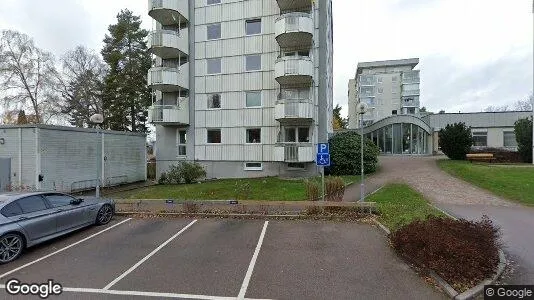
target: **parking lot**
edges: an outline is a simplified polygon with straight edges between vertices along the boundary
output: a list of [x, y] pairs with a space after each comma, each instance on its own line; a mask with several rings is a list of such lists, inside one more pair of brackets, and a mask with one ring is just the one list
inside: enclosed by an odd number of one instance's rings
[[50, 298], [105, 299], [368, 299], [395, 299], [400, 298], [445, 299], [445, 295], [429, 285], [395, 255], [382, 232], [372, 225], [321, 221], [283, 221], [212, 219], [133, 219], [117, 217], [107, 226], [92, 227], [28, 250], [25, 254], [12, 263], [0, 266], [1, 299], [38, 299], [38, 296], [9, 296], [5, 289], [5, 283], [13, 277], [25, 283], [40, 283], [51, 279], [63, 286], [63, 294]]

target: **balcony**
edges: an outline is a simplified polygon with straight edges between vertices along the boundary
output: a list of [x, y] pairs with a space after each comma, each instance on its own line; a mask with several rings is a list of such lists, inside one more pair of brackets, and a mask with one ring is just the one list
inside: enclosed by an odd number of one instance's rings
[[285, 100], [278, 100], [275, 105], [275, 119], [278, 121], [309, 120], [314, 120], [314, 106], [310, 100]]
[[307, 8], [311, 8], [311, 1], [309, 0], [277, 0], [279, 7], [281, 11], [287, 11], [303, 9]]
[[403, 97], [401, 103], [401, 107], [418, 107], [420, 106], [419, 97], [417, 96], [413, 97]]
[[359, 82], [359, 84], [362, 88], [362, 86], [375, 86], [377, 81], [377, 78], [373, 75], [360, 75]]
[[420, 95], [420, 89], [416, 89], [406, 90], [403, 89], [401, 95], [402, 97], [411, 96], [416, 96]]
[[164, 92], [176, 92], [182, 90], [189, 89], [189, 62], [177, 68], [167, 67], [154, 67], [149, 70], [148, 75], [148, 84], [151, 89], [155, 89]]
[[313, 152], [313, 148], [311, 143], [278, 143], [275, 147], [275, 161], [280, 161], [290, 163], [314, 162]]
[[286, 56], [280, 58], [276, 60], [275, 67], [275, 79], [278, 83], [282, 85], [303, 84], [311, 84], [313, 81], [313, 63], [310, 57], [304, 56]]
[[418, 70], [411, 70], [413, 71], [404, 72], [402, 75], [402, 84], [415, 84], [420, 83], [420, 71]]
[[313, 20], [310, 14], [294, 12], [285, 14], [277, 18], [275, 24], [275, 36], [279, 46], [283, 48], [300, 47], [305, 47], [307, 48], [312, 46], [314, 28], [313, 24]]
[[149, 122], [158, 125], [189, 125], [189, 102], [188, 98], [181, 98], [179, 104], [180, 105], [154, 105], [149, 107], [148, 114], [148, 118]]
[[187, 23], [189, 10], [188, 3], [190, 1], [178, 0], [148, 0], [149, 16], [156, 20], [158, 22], [165, 26], [178, 24]]
[[188, 33], [187, 29], [179, 32], [174, 31], [170, 30], [159, 30], [151, 32], [148, 39], [148, 47], [152, 54], [164, 59], [176, 58], [185, 56], [189, 54], [188, 47], [189, 47], [188, 40]]

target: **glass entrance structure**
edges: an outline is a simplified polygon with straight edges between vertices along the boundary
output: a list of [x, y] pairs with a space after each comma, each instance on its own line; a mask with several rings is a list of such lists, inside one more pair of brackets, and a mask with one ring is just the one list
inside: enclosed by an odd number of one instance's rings
[[404, 155], [424, 155], [431, 154], [431, 128], [422, 120], [414, 116], [401, 115], [403, 116], [394, 116], [383, 119], [371, 125], [364, 128], [364, 136], [372, 141], [380, 150], [381, 154]]

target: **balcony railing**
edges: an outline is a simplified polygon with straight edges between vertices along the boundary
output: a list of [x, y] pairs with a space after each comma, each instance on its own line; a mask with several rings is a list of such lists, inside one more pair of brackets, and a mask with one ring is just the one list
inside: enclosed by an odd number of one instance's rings
[[277, 59], [275, 65], [275, 79], [281, 84], [308, 84], [312, 82], [313, 76], [313, 63], [310, 57], [306, 56], [286, 56]]
[[296, 46], [308, 47], [312, 45], [314, 28], [313, 24], [313, 20], [310, 14], [297, 12], [293, 12], [284, 14], [276, 19], [275, 26], [275, 36], [281, 48], [298, 47]]
[[401, 94], [401, 96], [415, 96], [420, 95], [420, 89], [414, 89], [412, 90], [403, 90]]
[[314, 158], [313, 157], [313, 148], [311, 143], [292, 143], [286, 142], [284, 143], [276, 143], [275, 149], [276, 161], [292, 162], [296, 163], [301, 162], [313, 162]]
[[183, 30], [179, 32], [171, 30], [158, 30], [151, 32], [148, 41], [148, 47], [152, 53], [164, 59], [175, 58], [179, 57], [183, 55], [187, 55], [189, 51], [188, 36], [188, 30]]
[[373, 75], [360, 75], [359, 85], [362, 86], [373, 86], [376, 84], [377, 80], [377, 78]]
[[188, 12], [189, 14], [189, 7], [188, 5], [189, 1], [181, 0], [148, 0], [149, 15], [157, 21], [163, 25], [170, 25], [184, 23], [189, 19]]
[[149, 70], [148, 77], [148, 84], [151, 88], [163, 91], [164, 92], [172, 92], [181, 90], [185, 89], [189, 89], [189, 64], [187, 63], [178, 68], [168, 67], [154, 67]]
[[401, 102], [401, 106], [404, 107], [419, 107], [420, 105], [419, 97], [411, 97], [407, 98], [403, 98]]
[[280, 100], [276, 102], [275, 107], [275, 120], [290, 119], [313, 119], [314, 111], [314, 107], [312, 103], [309, 99], [305, 99], [301, 100]]
[[149, 109], [149, 122], [152, 123], [172, 125], [174, 124], [178, 125], [181, 124], [185, 125], [189, 124], [189, 102], [188, 98], [180, 98], [179, 105], [152, 105]]
[[414, 71], [404, 72], [402, 75], [402, 84], [410, 84], [419, 83], [420, 81], [420, 74], [419, 70], [412, 70]]

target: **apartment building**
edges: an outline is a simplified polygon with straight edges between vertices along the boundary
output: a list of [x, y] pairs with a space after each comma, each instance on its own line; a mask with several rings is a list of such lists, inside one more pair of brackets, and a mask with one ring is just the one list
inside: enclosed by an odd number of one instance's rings
[[148, 0], [148, 13], [153, 19], [153, 28], [148, 43], [155, 62], [148, 75], [148, 84], [153, 90], [153, 103], [149, 111], [149, 118], [156, 128], [156, 152], [158, 175], [181, 160], [196, 161], [204, 165], [210, 178], [228, 178], [315, 174], [317, 170], [314, 163], [316, 143], [325, 142], [332, 131], [332, 108], [333, 102], [332, 81], [332, 0]]
[[360, 119], [355, 110], [357, 103], [364, 102], [368, 104], [369, 108], [368, 112], [363, 115], [363, 122], [364, 126], [368, 126], [381, 119], [394, 115], [419, 115], [420, 93], [419, 82], [420, 84], [419, 70], [413, 69], [420, 63], [418, 58], [367, 62], [358, 63], [356, 74], [354, 79], [349, 80], [349, 112], [348, 117], [349, 121], [348, 128], [353, 129], [360, 127]]

